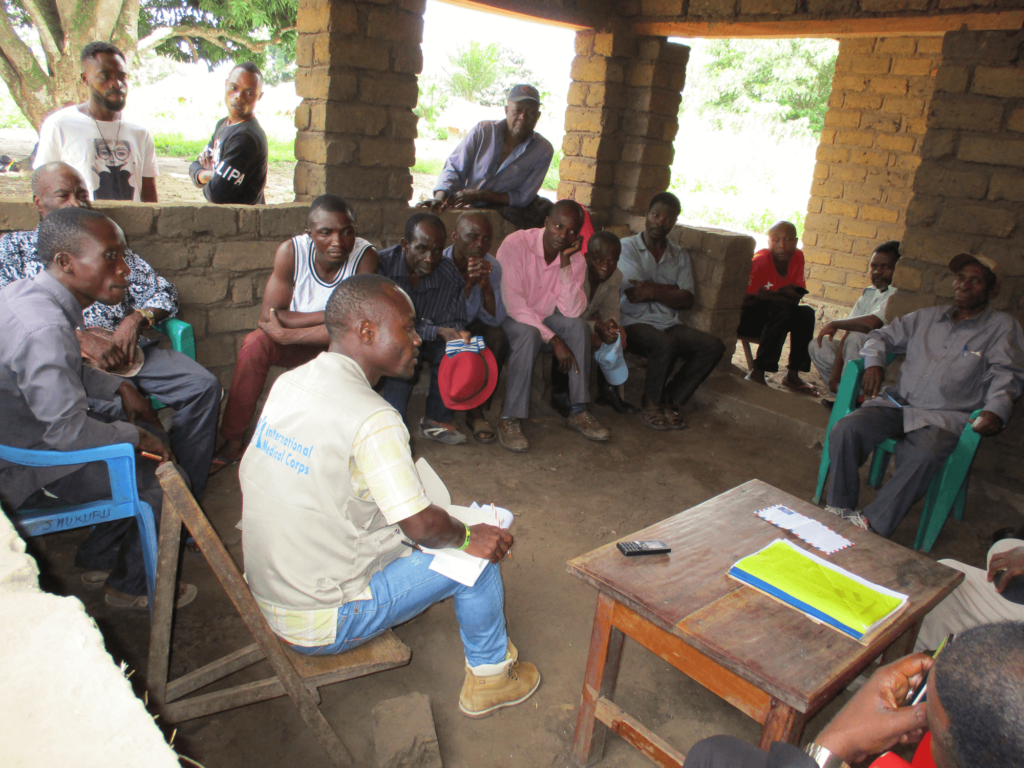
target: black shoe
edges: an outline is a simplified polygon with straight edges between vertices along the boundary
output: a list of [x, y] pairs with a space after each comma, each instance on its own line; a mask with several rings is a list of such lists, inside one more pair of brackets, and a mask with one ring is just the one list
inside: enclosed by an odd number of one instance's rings
[[568, 418], [571, 412], [571, 405], [568, 392], [564, 391], [562, 392], [552, 392], [550, 403], [551, 407], [563, 418]]
[[1011, 527], [1007, 527], [996, 530], [992, 535], [992, 539], [993, 543], [1009, 538], [1013, 538], [1020, 539], [1024, 538], [1024, 527], [1017, 529]]
[[631, 415], [639, 412], [637, 407], [623, 400], [620, 396], [616, 387], [606, 383], [600, 387], [595, 402], [598, 404], [609, 406], [618, 413]]

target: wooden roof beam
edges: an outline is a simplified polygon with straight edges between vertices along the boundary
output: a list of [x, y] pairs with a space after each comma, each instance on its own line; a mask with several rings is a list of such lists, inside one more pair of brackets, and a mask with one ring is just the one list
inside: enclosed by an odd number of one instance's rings
[[1018, 30], [1024, 27], [1024, 10], [997, 12], [875, 18], [823, 19], [800, 19], [781, 21], [735, 21], [705, 22], [674, 20], [645, 21], [634, 24], [633, 29], [637, 34], [668, 37], [699, 38], [800, 38], [823, 37], [828, 38], [898, 36], [937, 36], [964, 28], [971, 30]]

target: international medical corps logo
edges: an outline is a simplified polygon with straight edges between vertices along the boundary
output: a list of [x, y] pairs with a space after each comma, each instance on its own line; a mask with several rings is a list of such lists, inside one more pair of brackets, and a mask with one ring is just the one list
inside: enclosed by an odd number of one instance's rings
[[316, 446], [303, 444], [292, 437], [284, 434], [269, 426], [266, 415], [261, 415], [255, 430], [251, 445], [271, 458], [281, 463], [301, 476], [308, 476], [310, 472], [309, 460]]

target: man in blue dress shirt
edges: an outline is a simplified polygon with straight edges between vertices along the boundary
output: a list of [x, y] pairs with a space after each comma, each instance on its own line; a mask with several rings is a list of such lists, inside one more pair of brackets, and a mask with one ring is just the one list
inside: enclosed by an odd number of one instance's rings
[[502, 216], [521, 229], [542, 227], [551, 203], [537, 195], [553, 158], [553, 145], [534, 130], [540, 115], [540, 95], [532, 85], [520, 84], [510, 90], [504, 120], [480, 122], [472, 129], [447, 160], [435, 186], [433, 199], [419, 204], [437, 212], [447, 208], [498, 207]]

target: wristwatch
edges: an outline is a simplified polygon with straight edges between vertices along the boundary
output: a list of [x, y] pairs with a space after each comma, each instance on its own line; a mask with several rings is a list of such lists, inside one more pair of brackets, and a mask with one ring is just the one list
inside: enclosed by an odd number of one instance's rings
[[833, 754], [826, 748], [812, 742], [807, 745], [804, 751], [811, 757], [820, 768], [851, 768], [848, 764], [839, 757]]
[[149, 327], [154, 326], [155, 314], [152, 310], [143, 308], [144, 309], [136, 309], [136, 312], [145, 318]]

